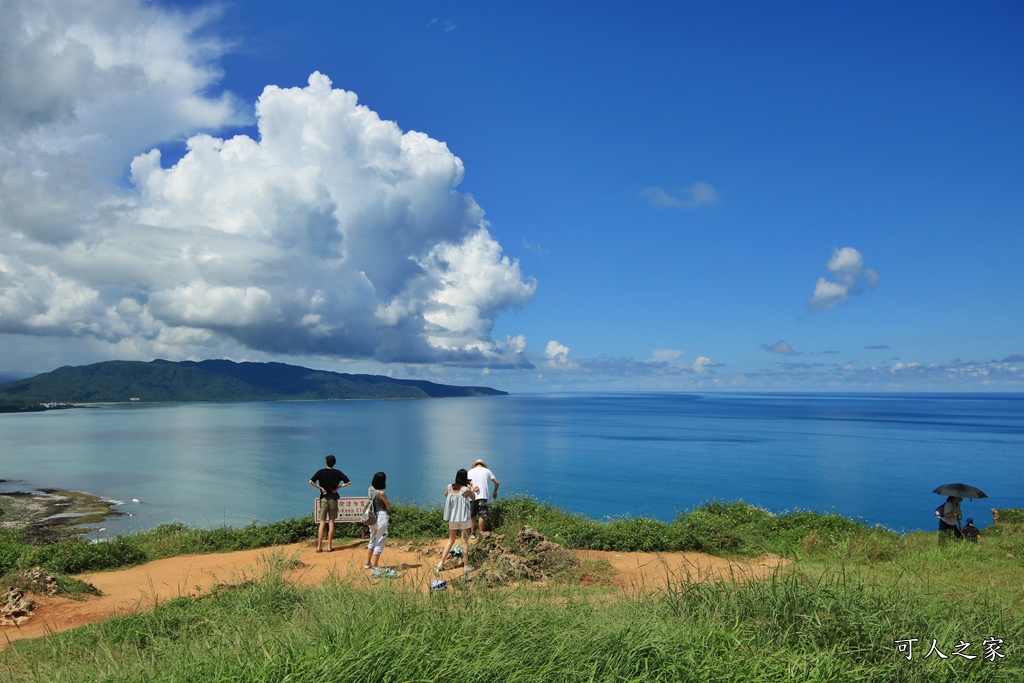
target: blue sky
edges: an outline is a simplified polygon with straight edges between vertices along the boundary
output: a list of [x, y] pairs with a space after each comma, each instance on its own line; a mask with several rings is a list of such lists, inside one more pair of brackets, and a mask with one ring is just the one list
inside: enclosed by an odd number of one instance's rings
[[697, 2], [605, 3], [84, 1], [8, 0], [10, 19], [0, 35], [0, 346], [0, 371], [26, 373], [116, 358], [272, 360], [346, 372], [369, 372], [523, 391], [630, 390], [1021, 391], [1024, 387], [1024, 132], [1024, 7], [1016, 2]]

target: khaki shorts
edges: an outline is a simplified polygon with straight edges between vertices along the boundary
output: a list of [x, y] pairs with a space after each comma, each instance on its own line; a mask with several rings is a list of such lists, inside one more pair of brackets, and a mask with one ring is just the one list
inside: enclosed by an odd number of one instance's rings
[[333, 521], [337, 519], [338, 513], [338, 499], [320, 499], [319, 514], [318, 521]]

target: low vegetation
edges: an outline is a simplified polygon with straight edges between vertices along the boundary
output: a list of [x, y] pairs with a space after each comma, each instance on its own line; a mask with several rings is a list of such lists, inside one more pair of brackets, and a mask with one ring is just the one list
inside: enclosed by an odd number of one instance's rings
[[26, 402], [4, 401], [0, 401], [0, 413], [23, 412], [39, 412], [49, 409], [46, 405], [36, 402]]
[[[481, 679], [499, 681], [1015, 681], [1024, 679], [1024, 592], [1021, 588], [1024, 536], [1013, 520], [984, 528], [982, 544], [938, 543], [935, 533], [898, 534], [830, 515], [800, 512], [777, 516], [745, 504], [711, 502], [665, 523], [638, 517], [595, 522], [522, 497], [493, 504], [494, 520], [506, 537], [527, 524], [562, 546], [619, 550], [698, 550], [737, 556], [781, 554], [792, 562], [766, 581], [692, 584], [683, 575], [639, 595], [553, 580], [531, 589], [471, 585], [470, 589], [426, 594], [404, 584], [366, 585], [335, 578], [315, 587], [295, 587], [284, 579], [290, 561], [282, 551], [270, 551], [260, 579], [222, 587], [203, 596], [177, 598], [148, 613], [115, 619], [36, 641], [21, 642], [0, 655], [0, 681], [428, 681]], [[311, 539], [311, 523], [305, 518], [264, 526], [202, 530], [170, 525], [105, 543], [62, 543], [61, 547], [24, 545], [9, 532], [0, 537], [0, 565], [10, 572], [36, 563], [66, 574], [123, 565], [175, 554], [247, 548]], [[392, 536], [410, 539], [445, 535], [439, 511], [398, 506], [393, 517]]]
[[[893, 557], [905, 540], [894, 532], [878, 527], [871, 528], [840, 516], [798, 511], [779, 516], [743, 503], [710, 502], [667, 523], [640, 516], [597, 521], [525, 497], [497, 500], [490, 506], [493, 527], [514, 531], [528, 525], [565, 548], [628, 551], [693, 551], [733, 556], [755, 556], [767, 553], [785, 556], [832, 557], [857, 556], [873, 562]], [[244, 550], [309, 540], [313, 526], [306, 516], [258, 526], [193, 528], [179, 523], [164, 524], [147, 531], [97, 542], [78, 539], [50, 544], [38, 544], [27, 541], [16, 531], [0, 529], [0, 575], [37, 565], [57, 573], [71, 574], [119, 568], [176, 555]], [[403, 539], [439, 538], [448, 534], [440, 510], [398, 504], [391, 515], [390, 536]], [[360, 536], [357, 525], [340, 524], [336, 535], [344, 539]]]

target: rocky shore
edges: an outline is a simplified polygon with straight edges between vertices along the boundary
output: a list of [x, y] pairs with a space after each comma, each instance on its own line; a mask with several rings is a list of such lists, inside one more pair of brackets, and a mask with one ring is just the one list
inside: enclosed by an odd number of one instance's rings
[[0, 492], [0, 528], [14, 529], [22, 532], [24, 541], [35, 544], [50, 543], [83, 535], [95, 530], [106, 517], [122, 514], [114, 509], [114, 503], [95, 496], [79, 492], [49, 489]]

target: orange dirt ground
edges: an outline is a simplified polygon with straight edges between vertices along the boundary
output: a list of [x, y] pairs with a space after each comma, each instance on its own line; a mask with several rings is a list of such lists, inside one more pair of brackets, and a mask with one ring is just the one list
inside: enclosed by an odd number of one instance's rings
[[[217, 585], [237, 583], [261, 576], [261, 559], [273, 552], [298, 560], [288, 578], [295, 583], [309, 585], [322, 581], [333, 572], [354, 577], [365, 577], [368, 586], [383, 581], [399, 581], [421, 586], [427, 592], [443, 542], [438, 542], [431, 555], [400, 541], [390, 541], [382, 557], [381, 566], [395, 567], [403, 574], [400, 579], [370, 579], [370, 572], [362, 569], [366, 556], [365, 541], [349, 541], [329, 553], [315, 553], [315, 544], [300, 543], [268, 549], [173, 557], [121, 570], [86, 574], [76, 577], [97, 587], [103, 596], [88, 596], [83, 599], [31, 596], [38, 606], [30, 619], [20, 626], [0, 626], [0, 650], [6, 649], [16, 640], [42, 637], [113, 617], [151, 609], [156, 605], [180, 596], [204, 594]], [[684, 582], [758, 579], [770, 576], [784, 561], [779, 558], [767, 557], [744, 561], [724, 559], [699, 553], [665, 553], [574, 551], [581, 560], [605, 560], [612, 566], [611, 583], [627, 593], [654, 592]], [[453, 579], [461, 576], [462, 570], [448, 562], [441, 578]]]

